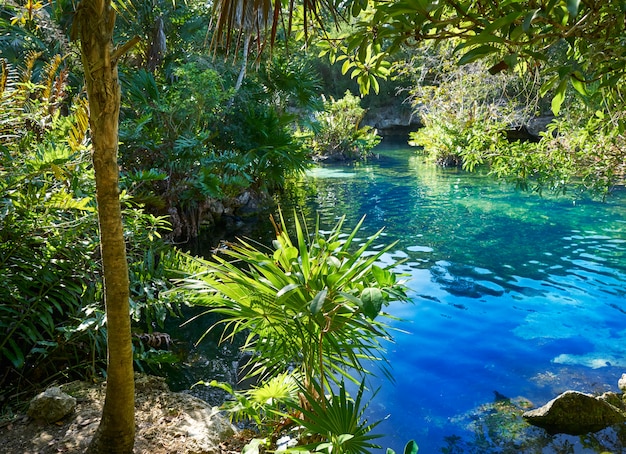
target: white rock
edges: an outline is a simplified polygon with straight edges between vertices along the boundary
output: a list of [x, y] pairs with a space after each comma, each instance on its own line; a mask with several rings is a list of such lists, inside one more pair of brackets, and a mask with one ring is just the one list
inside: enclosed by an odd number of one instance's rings
[[624, 375], [623, 373], [621, 377], [618, 381], [618, 386], [621, 391], [626, 393], [626, 372]]

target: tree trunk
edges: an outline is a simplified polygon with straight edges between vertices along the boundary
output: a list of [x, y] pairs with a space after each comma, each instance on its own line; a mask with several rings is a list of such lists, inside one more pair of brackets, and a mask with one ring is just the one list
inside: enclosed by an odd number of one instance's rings
[[242, 63], [240, 71], [234, 89], [235, 93], [239, 90], [242, 85], [246, 72], [248, 60], [249, 49], [249, 45], [251, 40], [251, 35], [246, 34], [244, 38], [243, 52]]
[[88, 449], [88, 453], [133, 453], [135, 424], [134, 419], [134, 381], [129, 302], [129, 280], [119, 196], [119, 173], [117, 161], [120, 96], [117, 67], [118, 52], [113, 49], [112, 37], [115, 20], [115, 14], [108, 0], [81, 0], [76, 19], [80, 39], [90, 112], [90, 123], [93, 146], [93, 162], [95, 174], [98, 212], [107, 322], [107, 342], [108, 350], [106, 395], [101, 422]]

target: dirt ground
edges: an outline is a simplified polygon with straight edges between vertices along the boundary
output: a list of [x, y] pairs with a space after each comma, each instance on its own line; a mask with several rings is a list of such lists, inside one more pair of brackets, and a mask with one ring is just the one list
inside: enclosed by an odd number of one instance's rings
[[[135, 454], [193, 454], [218, 453], [222, 454], [239, 453], [251, 434], [236, 431], [217, 411], [205, 402], [187, 394], [170, 392], [162, 379], [155, 377], [142, 376], [136, 379], [136, 423]], [[82, 382], [74, 382], [60, 387], [78, 400], [74, 412], [53, 425], [31, 420], [27, 415], [16, 415], [9, 420], [0, 421], [0, 452], [8, 454], [34, 454], [83, 453], [98, 425], [104, 399], [105, 384], [90, 384]]]

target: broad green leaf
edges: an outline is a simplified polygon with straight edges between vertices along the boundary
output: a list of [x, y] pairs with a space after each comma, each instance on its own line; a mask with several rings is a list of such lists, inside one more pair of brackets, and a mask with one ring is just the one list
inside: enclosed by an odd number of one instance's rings
[[371, 287], [365, 288], [361, 294], [361, 300], [363, 303], [363, 312], [368, 318], [373, 319], [377, 317], [381, 310], [384, 299], [383, 295], [380, 289]]
[[329, 256], [326, 260], [326, 262], [329, 266], [337, 269], [341, 267], [341, 261], [335, 256]]
[[541, 9], [539, 8], [528, 13], [525, 18], [523, 22], [523, 28], [524, 32], [528, 33], [530, 30], [532, 24], [535, 19], [541, 16]]
[[551, 109], [555, 116], [558, 116], [559, 112], [560, 112], [561, 106], [564, 100], [567, 86], [567, 78], [561, 81], [552, 100], [551, 105]]
[[484, 31], [479, 34], [466, 40], [455, 48], [455, 52], [459, 51], [464, 48], [491, 42], [496, 43], [502, 43], [504, 42], [503, 38]]
[[259, 448], [261, 445], [265, 445], [267, 443], [266, 439], [262, 439], [254, 438], [247, 444], [246, 444], [242, 450], [242, 454], [259, 454], [260, 450]]
[[377, 282], [379, 286], [389, 286], [394, 284], [395, 282], [394, 274], [387, 270], [380, 268], [379, 266], [373, 265], [371, 271]]
[[321, 308], [322, 308], [326, 298], [328, 290], [326, 288], [324, 289], [318, 293], [316, 295], [311, 302], [309, 308], [312, 314], [316, 314], [320, 312]]
[[585, 83], [582, 79], [582, 75], [579, 73], [575, 73], [570, 77], [570, 81], [575, 90], [579, 93], [584, 96], [588, 96], [589, 94]]
[[559, 82], [559, 77], [558, 75], [554, 75], [543, 84], [540, 88], [539, 93], [541, 97], [545, 97], [545, 96], [550, 89], [555, 85], [558, 80]]
[[370, 75], [369, 77], [371, 85], [375, 93], [378, 94], [380, 89], [378, 80], [377, 79], [374, 75]]
[[342, 74], [346, 74], [348, 71], [353, 65], [351, 61], [350, 60], [346, 60], [343, 64], [341, 70]]
[[486, 27], [482, 33], [487, 33], [491, 34], [495, 31], [500, 31], [506, 34], [508, 29], [510, 25], [523, 15], [524, 11], [515, 11], [492, 22]]
[[354, 436], [353, 434], [340, 434], [337, 438], [338, 443], [341, 445], [345, 443], [347, 441], [355, 437]]
[[417, 454], [418, 450], [418, 446], [416, 442], [413, 440], [411, 440], [405, 445], [404, 454]]

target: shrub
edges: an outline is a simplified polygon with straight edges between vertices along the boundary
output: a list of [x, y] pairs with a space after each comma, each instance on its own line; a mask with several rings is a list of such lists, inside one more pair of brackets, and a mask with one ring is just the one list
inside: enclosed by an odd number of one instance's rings
[[360, 127], [360, 123], [365, 114], [365, 110], [360, 107], [360, 100], [347, 90], [344, 97], [338, 100], [332, 99], [324, 101], [324, 110], [316, 115], [317, 124], [316, 130], [305, 142], [312, 152], [315, 158], [319, 160], [329, 159], [338, 160], [346, 160], [365, 159], [371, 151], [381, 140], [374, 129], [369, 126]]

